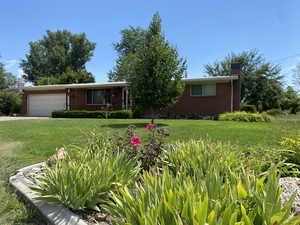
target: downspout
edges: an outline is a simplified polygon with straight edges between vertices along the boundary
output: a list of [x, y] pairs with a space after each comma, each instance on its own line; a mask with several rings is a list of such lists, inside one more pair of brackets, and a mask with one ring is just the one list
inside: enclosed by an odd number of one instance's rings
[[66, 103], [66, 110], [70, 110], [70, 89], [68, 87], [67, 92], [66, 98], [67, 96]]

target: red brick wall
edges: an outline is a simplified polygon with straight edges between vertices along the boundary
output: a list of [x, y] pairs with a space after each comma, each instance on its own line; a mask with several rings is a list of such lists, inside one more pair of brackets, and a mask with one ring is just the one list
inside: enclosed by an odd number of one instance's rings
[[[225, 112], [229, 112], [231, 109], [231, 83], [229, 82], [227, 83], [217, 83], [216, 90], [216, 96], [190, 96], [190, 85], [187, 84], [185, 88], [182, 96], [176, 104], [163, 111], [162, 114], [165, 114], [181, 116], [185, 116], [189, 113], [197, 113], [201, 115], [214, 115]], [[90, 105], [86, 104], [86, 89], [80, 88], [74, 88], [67, 92], [67, 90], [58, 90], [36, 91], [24, 91], [22, 99], [23, 100], [22, 109], [22, 113], [27, 114], [27, 98], [28, 94], [43, 94], [66, 93], [70, 96], [70, 100], [69, 104], [70, 110], [103, 110], [107, 109], [107, 105]], [[111, 89], [112, 97], [112, 105], [109, 110], [122, 110], [122, 87], [115, 87]], [[233, 109], [234, 111], [239, 110], [240, 106], [240, 80], [234, 80], [233, 83], [234, 88]]]
[[90, 105], [86, 104], [86, 89], [80, 88], [81, 89], [78, 88], [70, 89], [70, 109], [73, 110], [103, 110], [107, 109], [111, 110], [121, 110], [122, 108], [122, 89], [121, 87], [111, 88], [112, 98], [112, 104], [113, 105], [108, 108], [107, 107], [107, 105]]
[[[189, 113], [196, 113], [202, 115], [214, 115], [225, 112], [230, 112], [231, 108], [231, 83], [230, 82], [226, 83], [216, 83], [216, 96], [190, 96], [190, 86], [191, 85], [187, 84], [183, 92], [182, 96], [176, 104], [163, 111], [162, 114], [181, 116], [185, 117]], [[234, 80], [233, 83], [234, 98], [233, 99], [233, 111], [239, 110], [240, 106], [240, 99], [239, 80]]]
[[122, 89], [121, 87], [117, 87], [112, 89], [112, 102], [113, 110], [121, 110], [122, 108]]

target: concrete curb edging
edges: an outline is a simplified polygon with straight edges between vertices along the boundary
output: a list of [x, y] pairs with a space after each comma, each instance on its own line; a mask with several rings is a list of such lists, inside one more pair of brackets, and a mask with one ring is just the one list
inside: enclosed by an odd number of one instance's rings
[[27, 201], [34, 207], [38, 210], [48, 223], [52, 225], [88, 225], [88, 223], [83, 220], [78, 216], [62, 205], [50, 205], [47, 201], [43, 200], [39, 200], [33, 199], [39, 196], [30, 190], [30, 181], [24, 175], [24, 173], [34, 168], [40, 168], [43, 163], [39, 163], [31, 166], [25, 167], [15, 172], [9, 179], [9, 184]]

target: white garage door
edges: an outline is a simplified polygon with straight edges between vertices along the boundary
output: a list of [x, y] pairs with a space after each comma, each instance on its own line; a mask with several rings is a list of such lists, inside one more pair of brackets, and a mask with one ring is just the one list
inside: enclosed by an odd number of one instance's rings
[[28, 96], [28, 115], [31, 116], [51, 116], [51, 113], [55, 110], [62, 110], [66, 108], [66, 95], [64, 94], [33, 94]]

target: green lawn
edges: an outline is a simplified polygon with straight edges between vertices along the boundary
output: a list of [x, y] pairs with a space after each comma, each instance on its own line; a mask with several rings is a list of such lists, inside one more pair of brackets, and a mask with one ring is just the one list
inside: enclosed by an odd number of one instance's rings
[[[0, 224], [41, 224], [41, 222], [36, 222], [35, 213], [17, 200], [15, 196], [7, 186], [7, 181], [9, 174], [19, 168], [45, 160], [50, 155], [54, 152], [57, 147], [70, 144], [83, 144], [85, 140], [85, 136], [88, 132], [93, 130], [98, 133], [106, 135], [113, 131], [123, 132], [129, 124], [134, 124], [138, 127], [138, 131], [142, 136], [146, 134], [145, 127], [149, 120], [121, 120], [113, 119], [109, 120], [93, 119], [51, 119], [47, 120], [27, 120], [0, 122]], [[218, 141], [230, 142], [238, 145], [242, 148], [262, 148], [278, 147], [278, 142], [282, 136], [296, 135], [300, 133], [300, 117], [287, 117], [278, 119], [270, 123], [256, 123], [234, 122], [210, 121], [178, 120], [155, 120], [159, 125], [169, 130], [171, 134], [168, 142], [174, 142], [178, 140], [183, 140], [203, 138], [207, 138]]]

